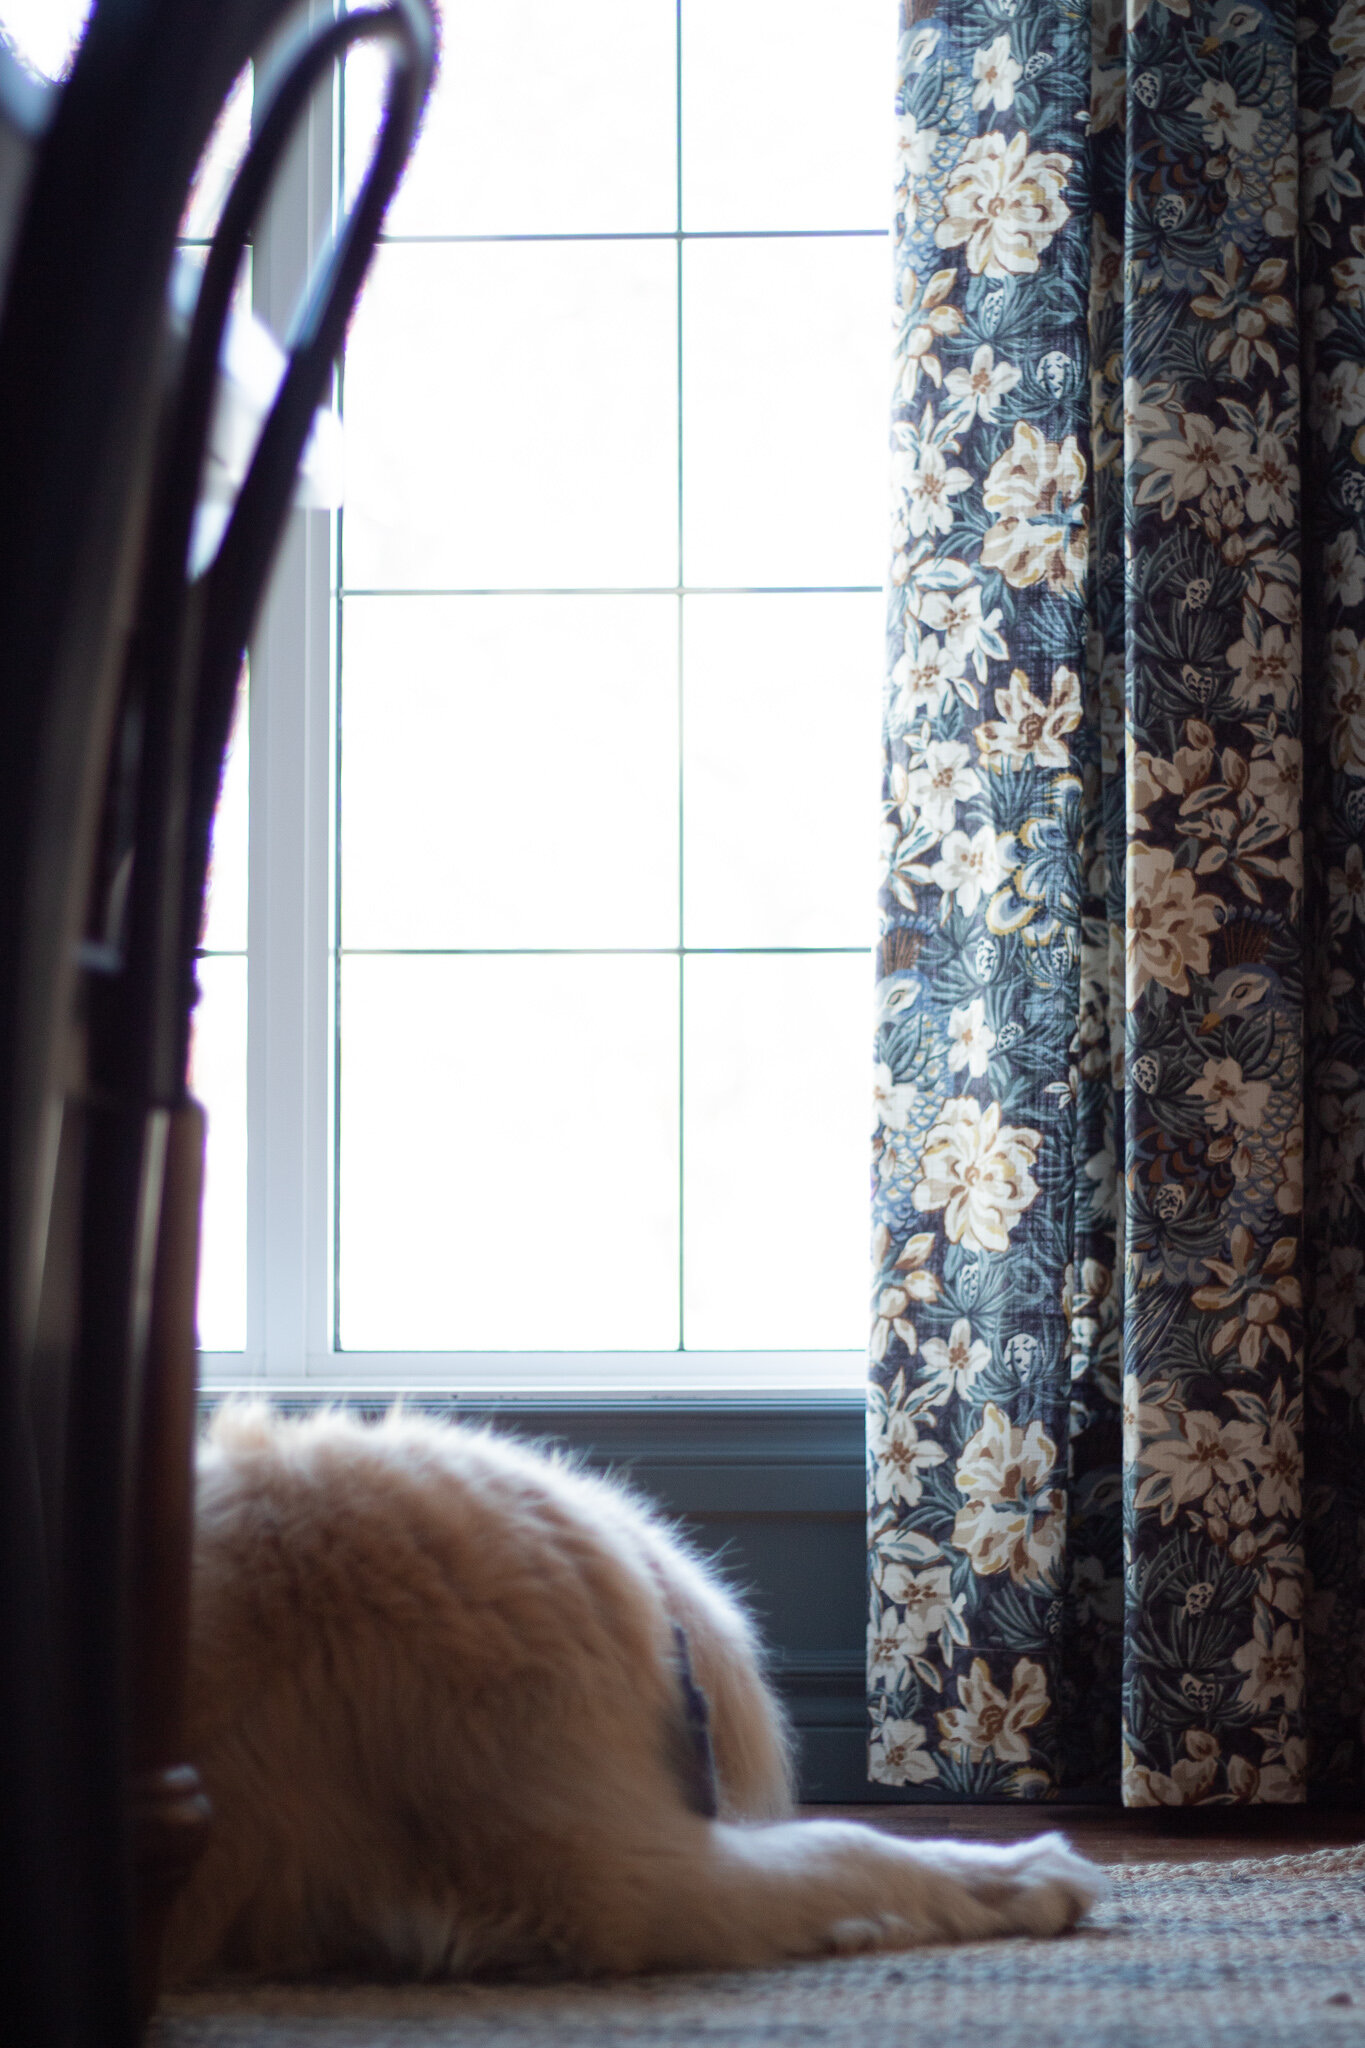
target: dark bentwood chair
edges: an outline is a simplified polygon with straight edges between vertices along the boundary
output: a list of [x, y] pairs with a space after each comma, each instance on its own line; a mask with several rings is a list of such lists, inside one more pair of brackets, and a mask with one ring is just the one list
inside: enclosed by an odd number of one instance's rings
[[[235, 687], [316, 407], [323, 398], [386, 208], [409, 152], [435, 64], [430, 0], [382, 0], [310, 26], [286, 0], [100, 0], [65, 87], [38, 102], [17, 88], [16, 226], [0, 310], [0, 2040], [6, 2048], [131, 2048], [153, 1998], [163, 1914], [212, 1820], [180, 1747], [194, 1414], [194, 1299], [202, 1170], [202, 1115], [186, 1094], [190, 1021], [209, 841]], [[287, 368], [216, 553], [201, 574], [187, 567], [222, 342], [241, 253], [313, 86], [352, 42], [375, 39], [387, 48], [390, 89], [378, 144], [363, 188], [310, 286], [287, 343]], [[236, 75], [264, 43], [283, 48], [258, 90], [254, 137], [211, 246], [187, 343], [173, 347], [167, 296], [178, 226], [197, 163]]]

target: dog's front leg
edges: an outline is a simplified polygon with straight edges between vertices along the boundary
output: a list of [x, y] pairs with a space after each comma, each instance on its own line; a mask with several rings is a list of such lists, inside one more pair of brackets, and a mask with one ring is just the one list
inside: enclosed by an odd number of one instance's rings
[[648, 1916], [635, 1929], [644, 1949], [625, 1967], [716, 1967], [763, 1964], [786, 1958], [1022, 1934], [1049, 1937], [1070, 1928], [1106, 1892], [1105, 1877], [1054, 1833], [1008, 1848], [904, 1840], [855, 1823], [809, 1821], [749, 1827], [699, 1823], [684, 1851], [681, 1841], [636, 1863], [639, 1901]]

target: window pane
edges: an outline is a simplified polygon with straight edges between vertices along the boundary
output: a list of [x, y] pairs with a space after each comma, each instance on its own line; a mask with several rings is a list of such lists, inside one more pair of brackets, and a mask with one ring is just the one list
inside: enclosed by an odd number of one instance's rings
[[350, 947], [672, 946], [677, 940], [676, 600], [671, 597], [349, 597], [343, 610], [341, 894], [344, 943]]
[[93, 0], [0, 0], [0, 30], [13, 50], [31, 70], [48, 79], [58, 79], [70, 63], [93, 5]]
[[870, 945], [875, 933], [879, 707], [882, 664], [883, 599], [878, 595], [690, 596], [684, 601], [685, 757], [684, 771], [685, 938], [693, 946]]
[[340, 1339], [350, 1349], [640, 1349], [673, 1347], [677, 1341], [677, 965], [672, 958], [596, 956], [575, 958], [349, 958], [342, 969]]
[[866, 1058], [872, 989], [870, 960], [861, 956], [769, 957], [690, 956], [685, 963], [685, 1147], [684, 1334], [689, 1349], [858, 1348], [865, 1341], [868, 1280], [867, 1217], [869, 1086]]
[[889, 480], [887, 440], [889, 258], [882, 238], [696, 241], [685, 244], [683, 294], [685, 569], [689, 584], [709, 586], [875, 585], [883, 583]]
[[208, 1130], [197, 1315], [200, 1345], [207, 1350], [242, 1350], [246, 1342], [246, 1082], [247, 962], [241, 956], [201, 959], [197, 965], [201, 997], [195, 1013], [191, 1053], [190, 1090], [207, 1110]]
[[683, 225], [690, 230], [851, 228], [884, 227], [889, 216], [897, 13], [887, 0], [786, 0], [780, 11], [757, 0], [686, 0], [682, 9]]
[[351, 587], [520, 588], [672, 586], [676, 576], [675, 260], [671, 243], [391, 245], [381, 252], [355, 324], [346, 360], [346, 578]]
[[[516, 0], [467, 0], [445, 12], [442, 69], [418, 149], [385, 225], [391, 234], [497, 234], [672, 231], [676, 212], [675, 0]], [[348, 184], [362, 177], [377, 122], [384, 69], [378, 53], [361, 49], [346, 65], [346, 155]]]
[[245, 671], [238, 688], [236, 711], [212, 837], [203, 944], [209, 952], [246, 951], [247, 941], [249, 748], [248, 687]]

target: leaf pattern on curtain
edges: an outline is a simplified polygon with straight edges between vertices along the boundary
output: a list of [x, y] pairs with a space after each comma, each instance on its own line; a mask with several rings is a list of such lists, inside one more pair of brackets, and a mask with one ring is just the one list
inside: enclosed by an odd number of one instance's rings
[[1129, 28], [1123, 354], [1123, 450], [1127, 731], [1124, 1431], [1126, 1580], [1123, 1795], [1132, 1804], [1303, 1797], [1305, 1774], [1302, 1623], [1302, 1050], [1298, 243], [1294, 4], [1221, 0], [1184, 18], [1158, 3]]
[[[1365, 1672], [1365, 1342], [1354, 1330], [1365, 1295], [1365, 864], [1365, 201], [1365, 9], [1245, 0], [1094, 0], [1093, 13], [1046, 0], [911, 0], [901, 43], [898, 369], [875, 1164], [877, 1270], [869, 1415], [872, 1777], [930, 1798], [1120, 1794], [1130, 1804], [1296, 1800], [1314, 1777], [1356, 1785]], [[1301, 820], [1300, 576], [1310, 590], [1308, 911]], [[1300, 509], [1300, 362], [1311, 381], [1306, 532]], [[1306, 1105], [1312, 1252], [1301, 1246]], [[1309, 1059], [1304, 1058], [1305, 957], [1311, 963]]]
[[1313, 1779], [1339, 1792], [1360, 1786], [1365, 1674], [1365, 1336], [1357, 1333], [1365, 1301], [1365, 873], [1365, 431], [1365, 9], [1358, 4], [1304, 5], [1299, 84], [1305, 394], [1305, 579], [1308, 592], [1305, 668], [1307, 959], [1311, 963], [1308, 989], [1307, 1192], [1309, 1323], [1306, 1414], [1307, 1700]]
[[[898, 205], [899, 375], [894, 428], [895, 517], [886, 731], [884, 923], [877, 994], [876, 1285], [871, 1398], [873, 1776], [939, 1797], [1040, 1794], [1065, 1777], [1068, 1680], [1064, 1665], [1077, 1121], [1071, 1048], [1079, 1002], [1082, 917], [1080, 724], [1087, 685], [1085, 580], [1090, 516], [1089, 394], [1084, 336], [1091, 260], [1083, 125], [1090, 71], [1089, 23], [1076, 11], [957, 1], [904, 36]], [[1106, 1555], [1088, 1599], [1112, 1601], [1116, 1555]]]

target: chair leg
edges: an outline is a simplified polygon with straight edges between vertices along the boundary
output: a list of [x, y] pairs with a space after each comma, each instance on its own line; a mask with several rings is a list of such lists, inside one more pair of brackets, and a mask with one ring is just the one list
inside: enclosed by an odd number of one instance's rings
[[184, 1695], [188, 1636], [196, 1413], [196, 1302], [205, 1123], [200, 1105], [189, 1101], [171, 1113], [137, 1450], [133, 1516], [132, 1697], [133, 1833], [137, 1910], [135, 1975], [137, 2003], [144, 2018], [156, 2003], [162, 1933], [171, 1907], [203, 1849], [211, 1813], [196, 1771], [184, 1759]]

